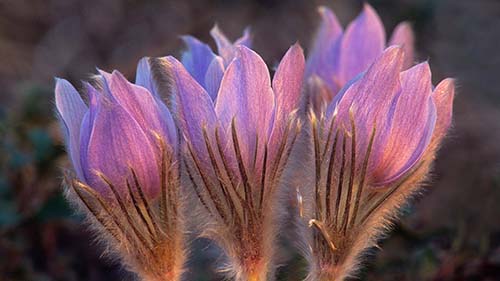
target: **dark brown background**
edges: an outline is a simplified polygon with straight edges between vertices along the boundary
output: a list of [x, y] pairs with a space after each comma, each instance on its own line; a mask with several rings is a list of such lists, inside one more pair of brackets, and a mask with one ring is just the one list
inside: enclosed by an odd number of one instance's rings
[[[114, 264], [99, 258], [100, 248], [92, 243], [89, 233], [80, 224], [80, 217], [72, 214], [60, 193], [60, 168], [67, 164], [53, 110], [53, 76], [68, 78], [77, 85], [95, 71], [96, 65], [106, 70], [118, 69], [133, 78], [137, 60], [143, 56], [178, 55], [182, 46], [178, 35], [192, 34], [213, 45], [207, 33], [216, 21], [233, 40], [247, 24], [253, 28], [255, 48], [270, 65], [274, 64], [297, 39], [307, 48], [319, 19], [316, 8], [320, 4], [333, 7], [344, 26], [360, 11], [362, 1], [318, 1], [296, 0], [253, 1], [237, 0], [148, 1], [0, 0], [0, 280], [129, 280], [133, 279]], [[370, 2], [380, 14], [389, 33], [397, 22], [406, 19], [413, 23], [416, 31], [419, 60], [430, 60], [435, 82], [449, 76], [457, 78], [458, 87], [454, 115], [455, 125], [439, 155], [432, 182], [413, 206], [405, 210], [406, 217], [396, 228], [362, 274], [363, 280], [500, 280], [500, 175], [499, 171], [500, 139], [500, 0], [405, 0], [399, 1], [375, 0]], [[186, 280], [217, 280], [207, 267], [216, 253], [201, 242], [197, 242], [190, 264], [191, 272]], [[279, 272], [280, 280], [300, 280], [304, 262], [297, 258]]]

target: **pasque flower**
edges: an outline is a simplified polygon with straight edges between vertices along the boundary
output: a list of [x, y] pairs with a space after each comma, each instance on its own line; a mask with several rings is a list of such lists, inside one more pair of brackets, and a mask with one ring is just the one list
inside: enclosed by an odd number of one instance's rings
[[208, 87], [203, 87], [203, 80], [197, 80], [180, 61], [171, 57], [150, 61], [153, 73], [161, 70], [168, 75], [178, 118], [178, 123], [186, 141], [186, 152], [185, 167], [205, 217], [210, 222], [204, 225], [203, 235], [214, 239], [222, 247], [229, 259], [227, 270], [239, 280], [267, 280], [272, 279], [274, 249], [282, 204], [279, 199], [279, 180], [300, 127], [294, 113], [299, 104], [305, 61], [302, 49], [297, 45], [292, 46], [282, 60], [271, 83], [269, 71], [261, 57], [252, 50], [242, 45], [236, 45], [232, 60], [223, 70], [223, 75], [216, 96], [210, 96]]
[[[365, 4], [363, 10], [356, 19], [352, 21], [344, 32], [333, 11], [325, 7], [320, 7], [321, 23], [314, 40], [307, 59], [306, 76], [310, 90], [310, 95], [314, 106], [318, 109], [325, 104], [331, 101], [341, 88], [348, 82], [367, 69], [386, 47], [386, 35], [383, 24], [376, 12], [369, 4]], [[406, 54], [404, 64], [405, 69], [409, 68], [414, 62], [414, 36], [410, 25], [405, 21], [396, 26], [388, 45], [402, 45]]]
[[428, 171], [438, 146], [450, 126], [454, 91], [453, 80], [445, 79], [434, 88], [431, 83], [431, 72], [427, 61], [404, 71], [405, 61], [403, 48], [394, 46], [388, 48], [374, 60], [370, 67], [342, 89], [321, 115], [311, 114], [312, 135], [315, 164], [315, 185], [306, 196], [305, 220], [309, 225], [304, 251], [308, 256], [311, 265], [310, 280], [342, 280], [354, 273], [364, 250], [375, 245], [377, 239], [388, 226], [389, 221], [397, 211], [418, 188]]
[[98, 88], [84, 82], [84, 90], [88, 97], [88, 107], [75, 89], [67, 80], [56, 79], [55, 97], [57, 110], [65, 134], [66, 146], [72, 162], [75, 175], [67, 174], [66, 181], [69, 187], [69, 197], [75, 204], [88, 213], [90, 221], [110, 250], [120, 257], [127, 266], [145, 280], [174, 280], [179, 279], [184, 259], [184, 248], [182, 240], [183, 227], [180, 214], [181, 200], [179, 192], [177, 157], [178, 143], [176, 129], [171, 115], [165, 105], [147, 89], [128, 82], [117, 70], [111, 74], [101, 71], [95, 79]]

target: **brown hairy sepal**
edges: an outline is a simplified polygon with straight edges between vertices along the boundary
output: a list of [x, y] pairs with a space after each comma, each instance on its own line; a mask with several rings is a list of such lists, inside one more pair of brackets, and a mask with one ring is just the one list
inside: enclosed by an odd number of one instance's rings
[[105, 175], [95, 172], [109, 188], [109, 192], [105, 195], [99, 193], [89, 186], [75, 178], [70, 172], [65, 172], [64, 183], [67, 198], [77, 210], [85, 214], [89, 227], [95, 234], [95, 241], [105, 247], [104, 255], [110, 258], [118, 260], [128, 270], [136, 274], [141, 280], [148, 281], [181, 280], [186, 256], [186, 243], [184, 237], [185, 225], [182, 213], [184, 199], [180, 189], [178, 161], [174, 160], [179, 155], [172, 155], [163, 140], [158, 137], [162, 155], [159, 164], [161, 181], [159, 196], [153, 199], [147, 197], [133, 168], [130, 168], [130, 175], [124, 179], [123, 186], [112, 183]]
[[[335, 117], [328, 122], [324, 116], [317, 117], [311, 112], [309, 118], [314, 164], [314, 186], [301, 189], [296, 197], [299, 208], [297, 230], [302, 239], [299, 248], [309, 263], [309, 274], [305, 280], [342, 280], [355, 277], [368, 250], [377, 246], [377, 241], [391, 229], [392, 223], [398, 216], [401, 209], [420, 189], [428, 173], [434, 157], [435, 149], [429, 150], [419, 162], [399, 180], [386, 186], [371, 187], [367, 183], [367, 174], [368, 164], [374, 138], [377, 132], [375, 123], [371, 133], [368, 147], [363, 159], [357, 159], [356, 142], [356, 125], [351, 114], [351, 128], [334, 130]], [[357, 168], [355, 161], [361, 161], [361, 168]]]
[[[204, 212], [202, 216], [207, 222], [202, 227], [201, 236], [214, 240], [223, 250], [227, 258], [227, 262], [220, 267], [220, 271], [230, 278], [241, 281], [262, 281], [273, 280], [275, 267], [274, 263], [277, 240], [277, 233], [280, 226], [281, 218], [285, 214], [282, 192], [280, 188], [280, 179], [301, 126], [300, 122], [294, 116], [290, 117], [285, 130], [284, 136], [279, 145], [275, 159], [269, 159], [268, 142], [263, 142], [258, 138], [255, 146], [263, 146], [264, 154], [262, 158], [262, 172], [258, 173], [253, 168], [259, 165], [255, 159], [252, 167], [246, 167], [242, 159], [240, 141], [234, 119], [230, 129], [231, 144], [227, 146], [222, 140], [219, 127], [214, 132], [210, 132], [203, 128], [204, 141], [208, 152], [208, 164], [204, 165], [190, 144], [186, 144], [187, 156], [184, 162], [187, 177], [192, 185], [196, 200], [202, 207]], [[231, 153], [237, 163], [230, 163], [227, 153]]]

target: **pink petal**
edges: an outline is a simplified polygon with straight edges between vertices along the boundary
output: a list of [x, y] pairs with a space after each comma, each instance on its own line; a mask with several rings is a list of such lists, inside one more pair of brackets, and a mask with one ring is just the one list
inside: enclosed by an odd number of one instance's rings
[[360, 166], [368, 147], [369, 140], [374, 126], [376, 126], [377, 133], [374, 140], [373, 149], [370, 155], [371, 163], [378, 163], [381, 156], [384, 150], [383, 145], [389, 135], [388, 130], [392, 118], [394, 101], [401, 88], [399, 77], [403, 61], [403, 50], [399, 47], [390, 47], [379, 57], [363, 75], [354, 80], [351, 85], [347, 85], [336, 97], [329, 106], [328, 110], [331, 119], [331, 113], [337, 110], [337, 127], [340, 129], [344, 128], [351, 132], [350, 111], [352, 111], [356, 128], [356, 153], [358, 160]]
[[398, 24], [393, 32], [392, 36], [390, 40], [389, 45], [398, 45], [402, 46], [405, 52], [405, 56], [404, 69], [408, 69], [414, 64], [415, 56], [414, 43], [415, 45], [415, 39], [412, 27], [408, 22], [403, 22]]
[[173, 148], [177, 145], [177, 134], [175, 125], [172, 117], [169, 111], [163, 103], [146, 89], [131, 83], [118, 71], [113, 71], [110, 80], [106, 79], [113, 97], [137, 122], [153, 143], [157, 141], [153, 133], [154, 132], [164, 137], [166, 142]]
[[[215, 109], [222, 126], [229, 131], [233, 118], [235, 118], [236, 125], [243, 158], [245, 165], [250, 165], [255, 152], [256, 138], [259, 137], [259, 144], [267, 142], [270, 133], [275, 104], [273, 92], [271, 88], [270, 77], [268, 69], [265, 63], [258, 54], [244, 46], [239, 46], [237, 56], [229, 66], [225, 73], [221, 85]], [[258, 146], [263, 149], [263, 145]]]
[[165, 58], [171, 74], [173, 83], [172, 88], [176, 103], [178, 114], [179, 126], [184, 135], [198, 153], [202, 161], [208, 161], [208, 152], [207, 152], [202, 129], [206, 127], [209, 132], [213, 132], [217, 123], [217, 119], [212, 100], [207, 93], [186, 70], [182, 64], [173, 57], [170, 56]]
[[434, 104], [431, 97], [432, 92], [431, 73], [428, 63], [422, 63], [401, 73], [401, 91], [396, 103], [388, 139], [382, 155], [373, 172], [372, 179], [374, 185], [384, 185], [395, 181], [402, 175], [413, 167], [421, 158], [430, 141], [434, 129], [436, 118], [436, 112]]
[[120, 192], [125, 192], [126, 188], [126, 179], [132, 180], [129, 168], [132, 167], [136, 173], [141, 186], [149, 197], [154, 197], [158, 193], [159, 187], [158, 152], [155, 148], [157, 144], [152, 144], [140, 126], [132, 116], [122, 107], [119, 104], [102, 101], [102, 97], [97, 97], [97, 101], [96, 108], [91, 107], [95, 112], [94, 118], [89, 118], [89, 124], [92, 129], [87, 144], [86, 153], [81, 157], [86, 159], [82, 163], [84, 174], [88, 184], [105, 196], [109, 197], [111, 193], [110, 189], [96, 173], [99, 172], [103, 174], [114, 184], [116, 189]]
[[369, 5], [365, 3], [363, 11], [347, 28], [341, 42], [340, 51], [340, 56], [336, 67], [340, 76], [338, 77], [340, 85], [343, 85], [360, 73], [366, 70], [372, 63], [382, 52], [385, 48], [386, 42], [384, 26], [375, 10]]
[[[304, 75], [305, 64], [305, 60], [302, 48], [296, 42], [287, 52], [281, 61], [275, 74], [272, 83], [273, 90], [276, 96], [275, 120], [270, 140], [271, 147], [278, 147], [282, 141], [285, 129], [288, 124], [288, 120], [292, 112], [298, 109], [302, 92], [302, 83]], [[276, 150], [272, 149], [270, 155], [270, 159], [274, 159]]]
[[432, 149], [437, 147], [446, 134], [451, 125], [452, 120], [453, 102], [454, 97], [455, 93], [455, 84], [453, 79], [448, 78], [440, 82], [434, 90], [432, 97], [437, 110], [437, 118], [436, 125], [431, 142]]
[[335, 71], [334, 66], [338, 52], [338, 42], [342, 35], [342, 28], [337, 19], [336, 15], [329, 9], [323, 6], [318, 8], [321, 18], [321, 24], [315, 38], [310, 52], [308, 58], [306, 70], [306, 76], [309, 77], [316, 74], [319, 77], [330, 87], [332, 92], [337, 93], [339, 87], [333, 78]]
[[290, 113], [298, 107], [301, 95], [302, 87], [302, 81], [304, 76], [305, 60], [303, 51], [299, 44], [294, 44], [287, 52], [281, 61], [275, 74], [273, 80], [272, 85], [276, 98], [276, 114], [277, 122], [286, 119]]

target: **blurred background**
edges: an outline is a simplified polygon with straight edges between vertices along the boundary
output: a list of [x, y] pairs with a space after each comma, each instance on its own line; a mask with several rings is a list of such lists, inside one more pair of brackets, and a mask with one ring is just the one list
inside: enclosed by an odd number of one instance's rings
[[[131, 276], [113, 262], [100, 258], [101, 250], [92, 240], [92, 236], [81, 224], [81, 217], [71, 211], [61, 194], [61, 168], [68, 165], [55, 117], [53, 96], [54, 76], [65, 77], [78, 86], [94, 72], [96, 65], [105, 70], [118, 69], [133, 79], [137, 60], [144, 56], [179, 55], [182, 45], [178, 35], [191, 34], [213, 45], [208, 33], [216, 21], [232, 40], [248, 25], [252, 28], [255, 48], [272, 66], [297, 39], [307, 48], [318, 24], [317, 5], [325, 5], [333, 8], [345, 26], [361, 9], [362, 1], [264, 0], [119, 1], [33, 0], [0, 0], [0, 281], [77, 280], [134, 280]], [[369, 1], [379, 13], [389, 34], [398, 22], [409, 19], [416, 31], [419, 60], [430, 60], [435, 83], [448, 76], [457, 78], [458, 94], [455, 101], [454, 128], [440, 152], [430, 183], [412, 206], [405, 210], [404, 218], [369, 261], [369, 265], [362, 273], [362, 280], [500, 280], [500, 50], [500, 0], [375, 0]], [[221, 280], [209, 269], [215, 253], [198, 241], [189, 265], [191, 269], [186, 280]], [[295, 257], [279, 273], [279, 280], [302, 280], [304, 262]]]

